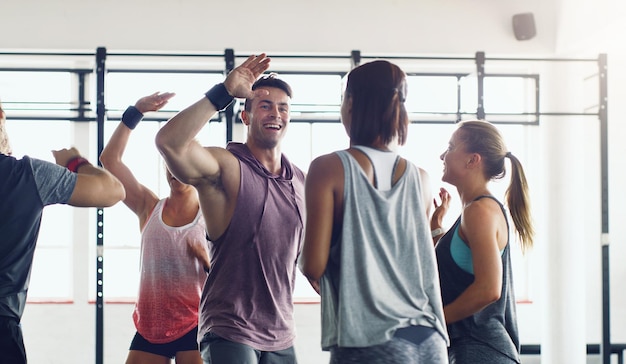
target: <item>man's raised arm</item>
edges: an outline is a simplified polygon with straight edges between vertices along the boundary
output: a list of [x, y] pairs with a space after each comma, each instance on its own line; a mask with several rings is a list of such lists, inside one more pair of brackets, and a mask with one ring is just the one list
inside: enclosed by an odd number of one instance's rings
[[234, 97], [245, 98], [254, 96], [251, 86], [262, 73], [268, 69], [270, 59], [264, 54], [257, 56], [253, 55], [232, 71], [223, 83], [217, 84], [206, 93], [205, 97], [183, 110], [169, 120], [157, 134], [156, 143], [158, 149], [165, 159], [171, 172], [184, 183], [198, 185], [202, 179], [218, 175], [220, 171], [219, 158], [209, 149], [205, 149], [195, 140], [196, 136], [215, 113], [223, 109], [231, 103]]

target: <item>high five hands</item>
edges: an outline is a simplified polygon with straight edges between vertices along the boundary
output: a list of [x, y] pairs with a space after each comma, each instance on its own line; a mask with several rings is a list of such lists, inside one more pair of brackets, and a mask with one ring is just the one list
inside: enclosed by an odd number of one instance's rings
[[136, 102], [135, 106], [143, 115], [147, 112], [160, 110], [164, 106], [165, 106], [170, 99], [175, 96], [175, 93], [169, 92], [164, 93], [156, 92], [152, 94], [141, 98]]
[[224, 82], [224, 85], [231, 96], [239, 98], [251, 98], [258, 96], [267, 95], [267, 90], [261, 90], [251, 91], [252, 85], [259, 76], [269, 68], [270, 58], [264, 53], [257, 55], [251, 55], [240, 65], [230, 72]]

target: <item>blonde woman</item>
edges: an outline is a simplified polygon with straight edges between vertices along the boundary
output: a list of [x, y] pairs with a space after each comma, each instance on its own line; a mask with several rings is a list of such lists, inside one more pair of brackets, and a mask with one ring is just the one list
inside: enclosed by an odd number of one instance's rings
[[450, 195], [444, 188], [440, 192], [441, 204], [434, 203], [436, 208], [431, 221], [431, 227], [435, 241], [446, 323], [450, 337], [449, 358], [451, 363], [465, 364], [476, 363], [520, 363], [518, 333], [510, 253], [509, 224], [504, 206], [489, 192], [488, 183], [505, 175], [505, 160], [509, 159], [511, 166], [511, 176], [506, 198], [514, 228], [521, 241], [523, 249], [531, 248], [534, 234], [530, 215], [527, 183], [521, 163], [506, 147], [498, 129], [486, 121], [468, 121], [460, 123], [450, 140], [448, 148], [441, 156], [444, 166], [443, 181], [456, 186], [462, 205], [462, 212], [452, 227], [443, 235], [442, 220], [449, 207]]

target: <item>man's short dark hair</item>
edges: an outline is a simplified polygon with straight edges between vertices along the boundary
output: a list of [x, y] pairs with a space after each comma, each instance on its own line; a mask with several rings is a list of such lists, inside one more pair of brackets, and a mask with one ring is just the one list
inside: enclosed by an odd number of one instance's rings
[[[261, 77], [251, 86], [253, 91], [259, 88], [266, 87], [277, 88], [283, 91], [292, 99], [292, 90], [290, 86], [284, 81], [278, 78], [276, 73], [271, 73]], [[244, 110], [250, 111], [252, 99], [246, 99], [244, 105]]]

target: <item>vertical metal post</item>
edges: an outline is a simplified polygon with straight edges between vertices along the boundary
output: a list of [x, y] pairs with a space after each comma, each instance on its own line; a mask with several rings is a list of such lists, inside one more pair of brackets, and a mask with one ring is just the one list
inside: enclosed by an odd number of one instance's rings
[[[97, 208], [97, 236], [96, 265], [97, 269], [96, 274], [96, 355], [96, 364], [103, 364], [103, 301], [103, 222], [104, 216], [102, 208]], [[96, 55], [96, 85], [97, 91], [96, 95], [97, 99], [97, 147], [98, 165], [101, 166], [99, 158], [104, 145], [104, 124], [106, 116], [105, 99], [105, 76], [106, 70], [105, 66], [106, 56], [106, 48], [98, 47]]]
[[601, 198], [602, 232], [601, 238], [602, 250], [602, 340], [601, 349], [603, 364], [610, 364], [611, 346], [610, 331], [610, 288], [609, 249], [609, 225], [608, 172], [608, 98], [607, 75], [607, 54], [600, 54], [598, 59], [599, 75], [599, 117], [600, 121], [601, 189]]
[[477, 52], [475, 58], [477, 73], [477, 110], [476, 114], [478, 119], [482, 120], [485, 119], [484, 100], [484, 79], [485, 71], [484, 73], [485, 63], [485, 52]]
[[354, 68], [360, 65], [361, 61], [361, 52], [358, 50], [352, 50], [351, 55], [351, 67]]
[[[224, 110], [224, 115], [226, 122], [226, 141], [227, 143], [233, 140], [233, 130], [236, 116], [234, 110], [234, 101]], [[225, 70], [224, 75], [227, 76], [234, 68], [235, 63], [235, 59], [234, 50], [229, 48], [230, 49], [225, 49]], [[219, 116], [221, 119], [222, 113], [221, 111]]]
[[87, 103], [86, 98], [86, 82], [85, 80], [86, 76], [86, 72], [78, 72], [78, 103], [77, 112], [79, 121], [85, 121], [87, 108], [86, 107]]
[[457, 98], [456, 103], [457, 101], [456, 117], [456, 121], [454, 122], [458, 123], [462, 120], [461, 109], [461, 97], [462, 93], [461, 82], [461, 76], [457, 74], [457, 81], [456, 86], [457, 90]]

